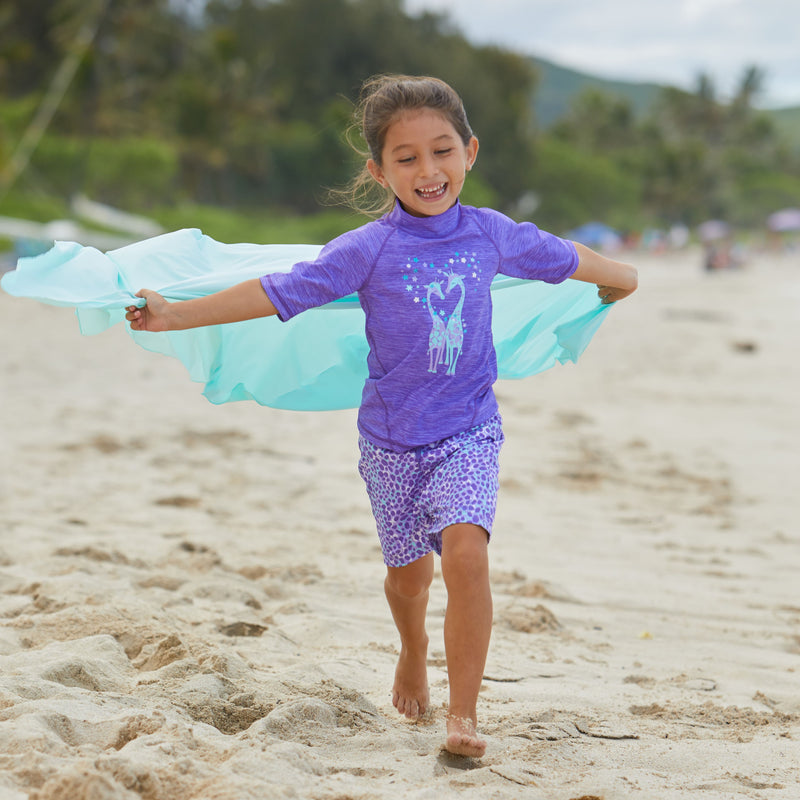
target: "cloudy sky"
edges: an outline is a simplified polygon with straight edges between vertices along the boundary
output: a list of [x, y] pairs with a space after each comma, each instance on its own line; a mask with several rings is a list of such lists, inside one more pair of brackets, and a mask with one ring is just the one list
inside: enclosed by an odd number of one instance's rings
[[406, 0], [406, 11], [415, 14], [424, 9], [447, 13], [464, 35], [475, 44], [497, 44], [596, 75], [633, 81], [653, 81], [693, 89], [698, 72], [710, 74], [721, 96], [728, 96], [740, 79], [747, 65], [756, 64], [766, 72], [765, 91], [758, 104], [769, 107], [800, 105], [800, 2], [796, 0]]

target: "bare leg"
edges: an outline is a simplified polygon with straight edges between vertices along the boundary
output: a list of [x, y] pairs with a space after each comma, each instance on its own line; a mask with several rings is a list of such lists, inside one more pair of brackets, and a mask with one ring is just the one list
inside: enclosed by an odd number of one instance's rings
[[428, 639], [425, 624], [430, 585], [433, 577], [433, 553], [400, 568], [388, 567], [385, 583], [385, 592], [401, 641], [401, 650], [396, 670], [393, 691], [393, 703], [399, 712], [409, 718], [417, 718], [427, 711], [429, 703], [429, 691], [427, 677], [427, 657]]
[[486, 742], [477, 735], [477, 698], [481, 685], [491, 633], [492, 621], [492, 601], [489, 580], [488, 551], [488, 538], [485, 529], [471, 524], [459, 524], [448, 527], [443, 533], [442, 572], [448, 594], [448, 603], [445, 617], [444, 634], [450, 692], [450, 699], [447, 723], [446, 749], [455, 754], [480, 758], [485, 753]]

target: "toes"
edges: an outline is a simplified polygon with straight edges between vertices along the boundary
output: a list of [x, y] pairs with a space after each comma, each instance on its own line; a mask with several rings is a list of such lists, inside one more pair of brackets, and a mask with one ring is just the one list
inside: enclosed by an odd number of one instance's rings
[[402, 696], [397, 693], [393, 693], [393, 705], [400, 714], [410, 719], [417, 719], [425, 713], [426, 709], [426, 705], [412, 698], [407, 698]]
[[445, 745], [445, 749], [453, 754], [476, 758], [481, 758], [486, 751], [487, 743], [478, 736], [473, 719], [457, 717], [448, 715], [448, 733]]
[[445, 749], [452, 754], [476, 758], [481, 758], [485, 753], [486, 747], [486, 743], [478, 738], [463, 734], [454, 733], [447, 737]]

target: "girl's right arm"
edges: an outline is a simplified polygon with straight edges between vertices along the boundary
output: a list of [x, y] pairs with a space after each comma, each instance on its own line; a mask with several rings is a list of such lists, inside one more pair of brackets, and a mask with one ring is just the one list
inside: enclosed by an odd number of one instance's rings
[[573, 242], [579, 257], [579, 265], [571, 277], [577, 280], [596, 284], [598, 288], [598, 293], [603, 304], [610, 304], [626, 297], [634, 292], [638, 285], [638, 272], [632, 265], [611, 259], [577, 242]]
[[256, 278], [241, 283], [213, 294], [189, 300], [171, 303], [155, 292], [145, 289], [140, 290], [136, 296], [145, 298], [147, 304], [141, 308], [131, 306], [127, 308], [126, 319], [130, 322], [132, 330], [157, 332], [192, 328], [229, 323], [278, 314], [277, 310], [264, 290], [260, 280]]

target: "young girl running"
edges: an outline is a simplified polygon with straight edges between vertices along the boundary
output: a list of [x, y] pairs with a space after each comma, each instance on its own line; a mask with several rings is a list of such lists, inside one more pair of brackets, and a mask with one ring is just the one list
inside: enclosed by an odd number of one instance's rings
[[496, 211], [460, 205], [459, 194], [480, 147], [469, 125], [460, 97], [444, 82], [428, 77], [382, 76], [366, 82], [357, 116], [369, 151], [364, 170], [354, 185], [363, 189], [369, 181], [383, 187], [388, 203], [385, 215], [328, 243], [315, 260], [298, 263], [290, 272], [270, 274], [197, 299], [173, 303], [144, 288], [145, 307], [128, 307], [126, 317], [137, 332], [178, 330], [276, 315], [282, 320], [355, 292], [365, 313], [369, 371], [359, 410], [360, 473], [366, 483], [387, 568], [385, 592], [402, 646], [394, 677], [393, 704], [402, 715], [416, 719], [428, 710], [426, 607], [437, 552], [448, 596], [444, 634], [450, 693], [445, 748], [454, 754], [481, 757], [487, 745], [477, 731], [477, 701], [490, 639], [492, 611], [487, 548], [494, 518], [498, 485], [498, 455], [504, 434], [493, 389], [498, 369], [492, 340], [490, 283], [497, 273], [556, 284], [570, 278], [597, 284], [601, 303], [614, 303], [637, 289], [636, 269], [544, 232], [529, 223], [518, 224]]

